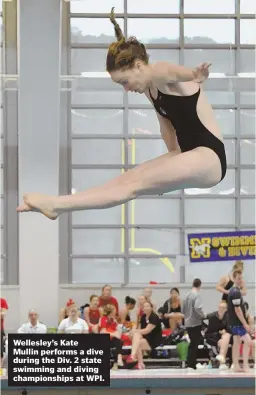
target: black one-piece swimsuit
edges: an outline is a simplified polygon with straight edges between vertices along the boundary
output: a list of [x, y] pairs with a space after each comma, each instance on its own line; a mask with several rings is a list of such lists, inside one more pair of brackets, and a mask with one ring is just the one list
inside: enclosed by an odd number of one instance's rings
[[224, 143], [212, 133], [203, 125], [198, 116], [196, 111], [197, 103], [200, 93], [200, 87], [197, 93], [189, 96], [177, 96], [164, 94], [158, 90], [158, 95], [156, 99], [153, 98], [149, 88], [149, 91], [151, 99], [156, 110], [160, 115], [170, 120], [176, 132], [177, 139], [182, 152], [186, 152], [201, 146], [207, 147], [215, 152], [219, 158], [221, 165], [222, 175], [221, 180], [225, 177], [227, 166]]

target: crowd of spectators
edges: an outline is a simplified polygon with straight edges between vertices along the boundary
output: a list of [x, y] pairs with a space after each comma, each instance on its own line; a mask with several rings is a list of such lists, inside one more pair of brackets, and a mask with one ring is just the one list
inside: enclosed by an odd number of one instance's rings
[[[254, 318], [249, 313], [249, 307], [242, 297], [246, 295], [246, 287], [242, 276], [243, 270], [243, 263], [239, 261], [235, 263], [230, 274], [220, 279], [215, 289], [223, 294], [215, 311], [207, 314], [204, 311], [203, 303], [200, 292], [202, 284], [200, 279], [194, 279], [191, 291], [187, 293], [184, 300], [181, 299], [179, 289], [175, 287], [171, 289], [169, 297], [162, 306], [158, 306], [152, 297], [152, 288], [145, 288], [139, 297], [126, 296], [123, 305], [119, 306], [119, 302], [112, 294], [112, 288], [109, 284], [104, 286], [99, 295], [93, 294], [85, 304], [79, 307], [73, 299], [68, 300], [65, 306], [60, 309], [59, 318], [55, 328], [47, 328], [40, 320], [38, 311], [31, 309], [28, 314], [28, 320], [18, 329], [18, 333], [46, 333], [53, 330], [59, 333], [109, 333], [111, 341], [111, 347], [114, 351], [114, 368], [130, 368], [145, 369], [144, 357], [160, 347], [172, 344], [186, 343], [186, 367], [194, 370], [202, 367], [197, 360], [198, 346], [202, 344], [210, 346], [214, 352], [214, 356], [220, 369], [228, 369], [233, 362], [233, 369], [237, 371], [249, 369], [248, 360], [250, 351], [254, 360], [255, 353]], [[1, 365], [4, 351], [4, 316], [8, 308], [7, 302], [1, 298]], [[239, 358], [241, 351], [241, 344], [243, 344], [244, 360], [243, 366], [239, 366]], [[229, 349], [229, 345], [233, 346], [233, 353], [229, 355], [230, 365], [225, 364]], [[130, 355], [124, 355], [124, 346], [130, 346]]]

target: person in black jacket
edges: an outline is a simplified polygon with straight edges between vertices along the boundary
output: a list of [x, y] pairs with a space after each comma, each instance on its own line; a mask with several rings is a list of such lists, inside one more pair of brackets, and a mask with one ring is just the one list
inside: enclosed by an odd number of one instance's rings
[[218, 310], [210, 314], [207, 314], [208, 326], [205, 335], [206, 340], [209, 344], [218, 348], [219, 349], [219, 353], [216, 358], [220, 363], [221, 365], [225, 365], [226, 357], [231, 338], [232, 335], [228, 332], [227, 313], [227, 304], [225, 301], [221, 301], [218, 306]]
[[158, 316], [153, 310], [153, 304], [149, 302], [144, 302], [144, 313], [141, 318], [140, 329], [134, 330], [132, 332], [132, 346], [131, 355], [127, 358], [126, 363], [129, 364], [133, 364], [134, 362], [138, 362], [137, 367], [139, 369], [144, 369], [145, 367], [143, 360], [143, 351], [152, 351], [161, 344], [162, 338], [162, 331], [161, 324], [160, 320]]
[[181, 325], [183, 320], [184, 316], [181, 312], [181, 305], [180, 296], [178, 288], [172, 288], [170, 292], [170, 297], [164, 304], [162, 309], [163, 313], [163, 321], [162, 321], [166, 329], [171, 327], [172, 331], [176, 329], [178, 325]]

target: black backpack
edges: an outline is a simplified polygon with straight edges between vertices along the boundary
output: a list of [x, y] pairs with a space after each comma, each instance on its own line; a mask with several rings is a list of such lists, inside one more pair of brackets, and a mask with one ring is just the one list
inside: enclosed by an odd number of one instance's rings
[[186, 330], [185, 326], [181, 325], [180, 325], [167, 337], [165, 341], [165, 345], [175, 345], [179, 343], [180, 343], [186, 332]]
[[87, 303], [81, 306], [80, 307], [79, 309], [81, 314], [81, 318], [84, 319], [84, 310], [85, 308], [91, 306]]

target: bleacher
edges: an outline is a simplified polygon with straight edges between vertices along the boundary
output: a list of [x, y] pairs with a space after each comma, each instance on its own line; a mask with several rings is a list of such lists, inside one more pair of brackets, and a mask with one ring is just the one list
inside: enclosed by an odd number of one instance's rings
[[[164, 345], [156, 348], [152, 351], [148, 357], [144, 357], [144, 363], [147, 365], [154, 365], [156, 368], [158, 364], [160, 368], [161, 367], [168, 366], [180, 368], [182, 364], [182, 362], [178, 354], [176, 345]], [[206, 345], [199, 345], [198, 349], [200, 350], [198, 362], [203, 363], [208, 363], [209, 359], [209, 354], [211, 350], [211, 347]], [[124, 355], [129, 354], [131, 350], [131, 346], [123, 346], [123, 351]]]

